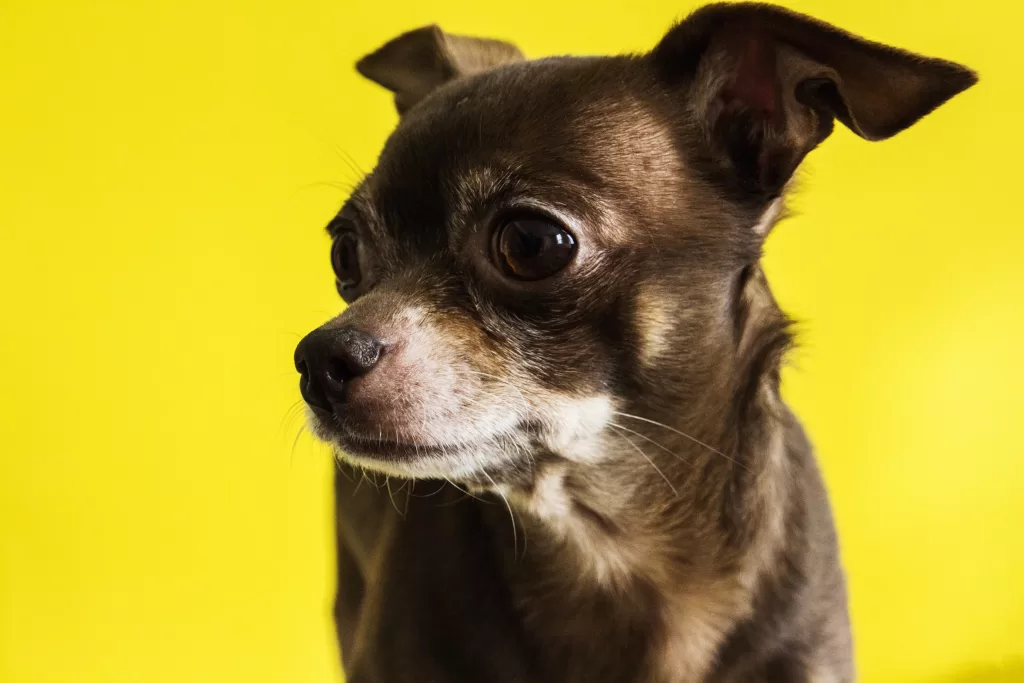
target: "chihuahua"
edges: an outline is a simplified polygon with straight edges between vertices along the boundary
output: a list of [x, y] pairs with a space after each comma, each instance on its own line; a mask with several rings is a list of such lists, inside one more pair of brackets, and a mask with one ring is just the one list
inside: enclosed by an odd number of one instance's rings
[[826, 490], [803, 429], [780, 397], [780, 368], [792, 335], [759, 266], [765, 238], [784, 213], [783, 202], [800, 161], [841, 123], [866, 140], [889, 139], [977, 81], [966, 67], [874, 43], [805, 16], [765, 4], [705, 5], [671, 29], [651, 52], [637, 56], [528, 59], [507, 42], [447, 34], [435, 25], [404, 33], [357, 63], [358, 72], [392, 92], [400, 117], [373, 171], [360, 182], [328, 227], [337, 288], [348, 308], [300, 342], [294, 357], [312, 430], [337, 450], [338, 635], [348, 683], [845, 683], [855, 679], [846, 592]]

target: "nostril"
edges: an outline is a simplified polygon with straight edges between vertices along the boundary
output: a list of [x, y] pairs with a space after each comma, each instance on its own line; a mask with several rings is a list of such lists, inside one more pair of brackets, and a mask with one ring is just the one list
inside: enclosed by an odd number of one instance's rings
[[318, 330], [306, 336], [297, 346], [293, 360], [296, 370], [300, 375], [299, 386], [300, 392], [304, 400], [312, 407], [331, 414], [334, 410], [331, 398], [334, 394], [331, 383], [328, 377], [328, 368], [325, 363], [329, 358], [329, 346], [324, 343], [324, 334]]
[[384, 343], [367, 333], [348, 327], [336, 328], [321, 328], [310, 333], [299, 343], [294, 356], [295, 367], [300, 376], [300, 390], [307, 403], [316, 408], [329, 412], [336, 412], [346, 400], [350, 382], [371, 370], [378, 363], [384, 348]]
[[367, 373], [378, 363], [384, 348], [384, 343], [372, 335], [353, 328], [339, 328], [335, 333], [334, 346], [336, 355], [332, 363], [331, 371], [337, 380], [348, 380]]
[[300, 393], [307, 404], [328, 413], [333, 412], [333, 407], [323, 384], [307, 374], [301, 374], [299, 384]]
[[349, 367], [349, 365], [344, 359], [334, 358], [328, 363], [327, 374], [327, 380], [331, 383], [337, 385], [342, 385], [353, 378], [354, 374]]

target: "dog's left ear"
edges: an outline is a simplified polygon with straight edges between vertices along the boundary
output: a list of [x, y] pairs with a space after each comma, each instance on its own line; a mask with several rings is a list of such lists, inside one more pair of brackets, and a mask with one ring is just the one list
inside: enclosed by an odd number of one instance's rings
[[400, 116], [438, 86], [454, 79], [487, 70], [507, 63], [523, 61], [524, 57], [517, 47], [504, 41], [447, 34], [434, 24], [410, 31], [395, 38], [357, 62], [356, 67], [360, 74], [394, 92], [395, 103]]
[[881, 140], [897, 134], [978, 80], [973, 71], [949, 61], [926, 57], [865, 40], [817, 20], [776, 7], [757, 3], [713, 4], [696, 11], [670, 31], [650, 55], [662, 80], [677, 89], [708, 146], [709, 158], [733, 183], [765, 200], [777, 196], [805, 155], [831, 134], [834, 118], [866, 140]]

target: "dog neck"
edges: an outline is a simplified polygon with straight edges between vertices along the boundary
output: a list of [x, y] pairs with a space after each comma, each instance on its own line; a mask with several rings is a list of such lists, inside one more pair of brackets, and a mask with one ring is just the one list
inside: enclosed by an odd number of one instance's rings
[[541, 457], [529, 483], [499, 484], [494, 488], [508, 506], [508, 515], [490, 514], [506, 552], [505, 564], [517, 596], [522, 597], [529, 630], [549, 638], [594, 643], [594, 628], [612, 629], [607, 642], [628, 642], [630, 633], [648, 633], [647, 643], [661, 643], [632, 665], [650, 667], [650, 679], [697, 680], [710, 665], [728, 630], [750, 611], [757, 582], [781, 550], [788, 507], [791, 459], [799, 429], [778, 395], [779, 362], [788, 343], [785, 320], [776, 307], [759, 268], [744, 272], [736, 301], [735, 343], [709, 366], [732, 371], [712, 373], [705, 385], [688, 388], [688, 398], [648, 397], [624, 408], [602, 433], [577, 446], [587, 457]]

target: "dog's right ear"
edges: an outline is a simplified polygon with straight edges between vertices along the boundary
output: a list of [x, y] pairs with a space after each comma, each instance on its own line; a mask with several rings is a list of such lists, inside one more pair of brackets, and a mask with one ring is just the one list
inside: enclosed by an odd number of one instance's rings
[[447, 34], [434, 24], [410, 31], [395, 38], [357, 62], [356, 68], [360, 74], [393, 92], [396, 106], [400, 115], [404, 114], [415, 104], [437, 87], [457, 78], [481, 72], [507, 63], [523, 61], [524, 57], [517, 47], [504, 41]]

